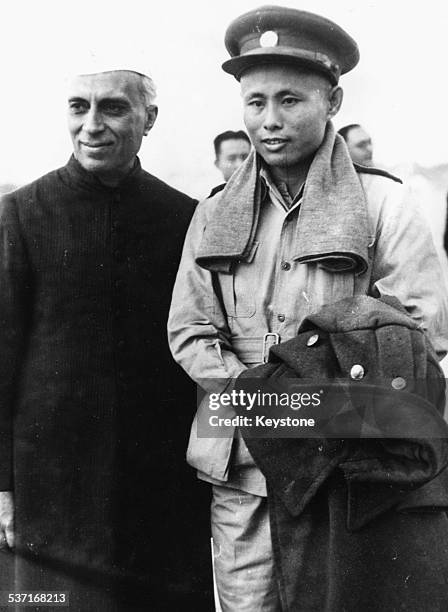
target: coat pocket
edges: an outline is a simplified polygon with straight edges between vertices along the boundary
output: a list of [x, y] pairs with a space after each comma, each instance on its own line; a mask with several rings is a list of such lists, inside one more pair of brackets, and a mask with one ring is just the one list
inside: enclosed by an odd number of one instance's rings
[[255, 242], [249, 257], [246, 261], [236, 264], [230, 274], [219, 274], [219, 280], [223, 303], [227, 316], [235, 318], [252, 317], [256, 311], [256, 291], [254, 269], [253, 263], [259, 243]]

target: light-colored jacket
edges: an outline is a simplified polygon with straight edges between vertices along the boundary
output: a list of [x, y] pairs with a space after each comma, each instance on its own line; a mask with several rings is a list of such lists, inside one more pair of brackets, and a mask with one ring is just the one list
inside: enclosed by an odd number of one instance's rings
[[[186, 237], [182, 258], [174, 290], [168, 326], [170, 347], [175, 359], [195, 381], [208, 391], [221, 391], [230, 379], [236, 377], [245, 369], [261, 362], [263, 336], [268, 332], [277, 332], [283, 341], [295, 336], [303, 319], [323, 305], [356, 295], [395, 296], [428, 334], [436, 349], [442, 355], [448, 350], [448, 314], [447, 291], [430, 232], [416, 204], [410, 198], [404, 186], [384, 176], [360, 173], [359, 177], [366, 197], [370, 231], [368, 270], [359, 276], [352, 272], [329, 272], [317, 262], [306, 264], [287, 259], [290, 229], [299, 219], [297, 208], [282, 216], [271, 207], [266, 207], [255, 237], [254, 248], [249, 260], [235, 265], [231, 273], [212, 272], [197, 265], [196, 258], [206, 224], [221, 200], [221, 192], [199, 204]], [[194, 421], [187, 456], [188, 462], [202, 473], [216, 480], [227, 481], [232, 438], [198, 438]], [[271, 274], [271, 280], [266, 285], [266, 274]]]

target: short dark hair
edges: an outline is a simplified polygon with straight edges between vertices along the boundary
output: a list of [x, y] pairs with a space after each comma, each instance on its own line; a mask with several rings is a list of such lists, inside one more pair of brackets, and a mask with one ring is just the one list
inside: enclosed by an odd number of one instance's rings
[[214, 140], [214, 147], [216, 158], [219, 156], [221, 145], [223, 141], [230, 140], [244, 140], [250, 144], [250, 140], [247, 134], [243, 130], [235, 131], [228, 130], [216, 136]]
[[362, 127], [358, 124], [349, 124], [339, 129], [338, 132], [343, 138], [346, 142], [348, 137], [348, 133], [353, 129]]

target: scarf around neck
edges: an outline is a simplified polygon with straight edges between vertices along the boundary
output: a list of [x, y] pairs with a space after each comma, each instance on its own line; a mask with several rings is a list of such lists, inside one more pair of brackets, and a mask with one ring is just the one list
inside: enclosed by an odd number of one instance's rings
[[[369, 227], [365, 194], [342, 137], [336, 133], [330, 121], [327, 125], [324, 139], [314, 157], [307, 176], [294, 242], [293, 259], [302, 263], [318, 262], [321, 266], [333, 272], [352, 271], [357, 274], [365, 272], [368, 266]], [[229, 272], [233, 263], [246, 260], [252, 249], [261, 203], [261, 183], [259, 179], [260, 161], [258, 155], [253, 152], [231, 178], [223, 191], [219, 202], [205, 229], [196, 260], [201, 267], [218, 272]]]

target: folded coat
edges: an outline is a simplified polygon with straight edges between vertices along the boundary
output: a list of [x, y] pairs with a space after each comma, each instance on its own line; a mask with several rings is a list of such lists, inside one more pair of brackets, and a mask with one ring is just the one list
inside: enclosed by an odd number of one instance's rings
[[[267, 478], [274, 556], [284, 610], [309, 612], [394, 611], [445, 611], [448, 598], [448, 519], [444, 510], [448, 507], [448, 427], [439, 414], [443, 411], [445, 382], [433, 350], [421, 329], [401, 308], [397, 300], [378, 300], [361, 295], [325, 307], [305, 320], [296, 338], [271, 349], [269, 363], [241, 373], [240, 384], [247, 378], [274, 379], [277, 386], [293, 378], [311, 380], [349, 379], [352, 364], [362, 364], [365, 374], [361, 384], [379, 383], [390, 390], [390, 402], [377, 408], [378, 424], [386, 410], [397, 415], [397, 428], [405, 417], [416, 426], [414, 438], [376, 439], [305, 439], [253, 438], [250, 428], [242, 428], [242, 434], [255, 461]], [[398, 376], [407, 384], [404, 392], [395, 389], [391, 383]], [[307, 340], [317, 333], [318, 341], [309, 346]]]

